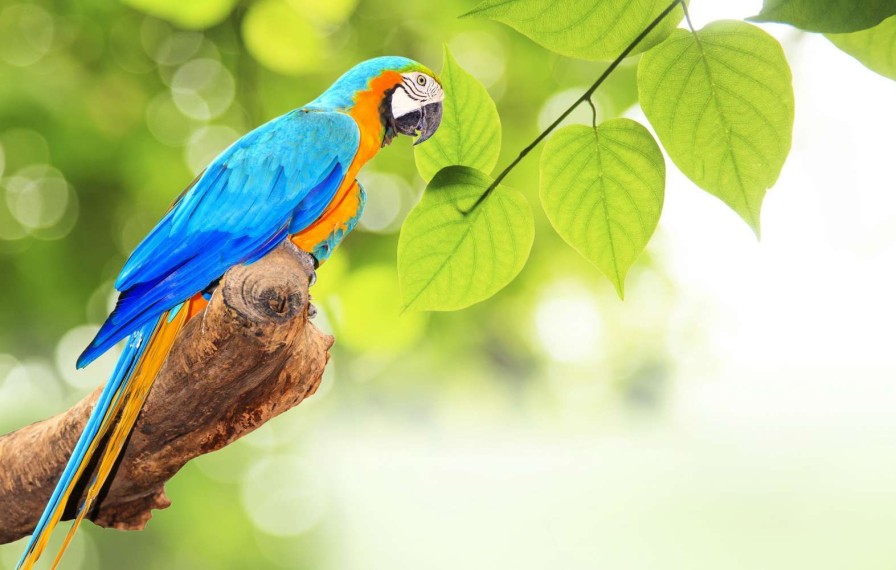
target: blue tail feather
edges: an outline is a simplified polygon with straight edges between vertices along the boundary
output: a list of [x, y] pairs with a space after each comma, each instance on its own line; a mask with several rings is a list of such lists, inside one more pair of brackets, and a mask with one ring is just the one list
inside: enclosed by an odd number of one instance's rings
[[131, 334], [111, 376], [94, 407], [69, 459], [40, 519], [36, 526], [17, 568], [21, 568], [27, 556], [33, 549], [41, 536], [46, 530], [53, 512], [57, 509], [66, 490], [75, 483], [75, 479], [78, 469], [83, 462], [91, 460], [86, 455], [90, 446], [95, 439], [103, 436], [98, 432], [109, 411], [113, 406], [120, 389], [128, 383], [140, 357], [145, 350], [157, 324], [154, 320]]

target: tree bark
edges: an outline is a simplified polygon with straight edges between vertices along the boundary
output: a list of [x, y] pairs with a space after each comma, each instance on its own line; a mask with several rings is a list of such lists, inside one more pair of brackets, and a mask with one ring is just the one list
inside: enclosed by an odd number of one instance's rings
[[[86, 517], [101, 526], [127, 530], [143, 530], [153, 511], [171, 505], [163, 486], [189, 459], [222, 448], [314, 394], [326, 365], [333, 340], [308, 322], [308, 282], [314, 271], [310, 258], [287, 241], [262, 259], [250, 265], [235, 266], [226, 273], [205, 310], [186, 324], [158, 375], [122, 457], [94, 510]], [[31, 534], [102, 389], [98, 389], [64, 413], [0, 437], [0, 545]], [[75, 509], [71, 504], [64, 518], [72, 518]]]

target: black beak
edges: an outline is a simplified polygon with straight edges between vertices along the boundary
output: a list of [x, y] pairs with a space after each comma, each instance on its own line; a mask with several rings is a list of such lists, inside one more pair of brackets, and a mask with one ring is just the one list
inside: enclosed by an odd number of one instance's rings
[[413, 136], [420, 135], [414, 143], [419, 144], [430, 138], [437, 130], [441, 121], [442, 115], [442, 102], [428, 104], [419, 109], [413, 111], [394, 119], [394, 128], [396, 132], [406, 135]]
[[440, 124], [442, 116], [442, 102], [437, 102], [428, 104], [422, 108], [422, 116], [418, 127], [421, 134], [414, 143], [415, 146], [427, 140], [435, 134]]

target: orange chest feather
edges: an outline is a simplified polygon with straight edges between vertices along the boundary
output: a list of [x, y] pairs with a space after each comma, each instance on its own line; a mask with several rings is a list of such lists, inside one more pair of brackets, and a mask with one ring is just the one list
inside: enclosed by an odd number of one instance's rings
[[357, 198], [358, 188], [355, 184], [355, 178], [360, 170], [382, 147], [384, 131], [380, 115], [380, 106], [387, 90], [391, 89], [401, 81], [401, 75], [395, 72], [387, 72], [370, 82], [370, 89], [358, 93], [355, 99], [355, 105], [347, 112], [357, 122], [360, 132], [359, 147], [334, 198], [317, 221], [291, 239], [299, 247], [308, 251], [328, 238], [331, 233], [341, 228], [357, 215], [359, 202]]

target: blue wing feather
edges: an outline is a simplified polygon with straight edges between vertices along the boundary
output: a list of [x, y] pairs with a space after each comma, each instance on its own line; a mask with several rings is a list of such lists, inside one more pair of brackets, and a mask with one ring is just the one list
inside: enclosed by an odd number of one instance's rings
[[256, 260], [276, 246], [289, 234], [299, 232], [317, 219], [334, 197], [358, 149], [360, 133], [354, 119], [344, 113], [298, 109], [275, 119], [242, 137], [213, 161], [202, 175], [137, 247], [124, 266], [114, 286], [121, 292], [116, 307], [78, 361], [78, 368], [85, 366], [120, 340], [173, 306], [186, 300], [220, 277], [231, 266]]

